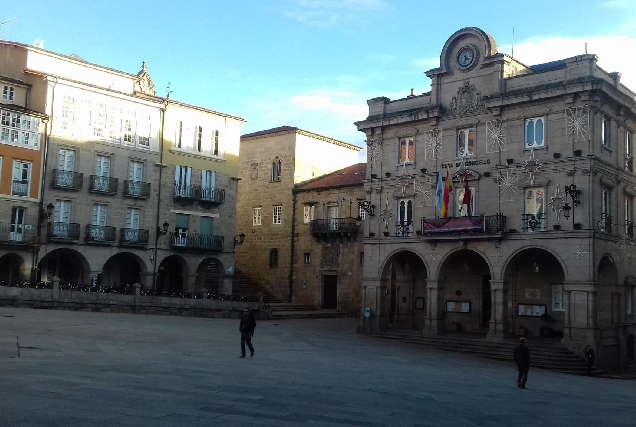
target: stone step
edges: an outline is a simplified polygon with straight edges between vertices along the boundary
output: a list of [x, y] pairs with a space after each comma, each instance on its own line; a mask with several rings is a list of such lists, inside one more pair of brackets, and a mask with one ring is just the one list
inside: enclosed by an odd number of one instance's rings
[[347, 314], [335, 311], [322, 311], [315, 310], [311, 311], [271, 311], [270, 319], [282, 320], [283, 319], [308, 319], [331, 318], [338, 318], [347, 317]]

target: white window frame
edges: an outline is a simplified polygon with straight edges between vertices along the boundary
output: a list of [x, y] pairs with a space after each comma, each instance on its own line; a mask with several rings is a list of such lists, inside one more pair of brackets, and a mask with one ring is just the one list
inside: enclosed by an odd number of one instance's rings
[[277, 205], [273, 206], [273, 224], [278, 225], [282, 224], [282, 205]]
[[3, 100], [9, 101], [13, 101], [15, 98], [15, 90], [14, 86], [4, 85], [3, 90]]
[[[25, 196], [19, 196], [22, 197], [29, 197], [30, 193], [31, 178], [33, 166], [31, 162], [24, 161], [20, 160], [14, 160], [13, 163], [12, 177], [11, 186], [11, 195], [13, 195], [13, 187], [14, 181], [19, 181], [23, 184], [25, 179], [23, 178], [24, 170], [24, 165], [26, 165], [26, 171], [27, 175], [26, 180], [27, 188]], [[16, 171], [16, 167], [19, 167], [19, 176], [15, 176]]]
[[601, 138], [602, 146], [606, 148], [611, 149], [611, 120], [606, 116], [601, 117]]
[[254, 207], [253, 210], [253, 226], [258, 226], [262, 225], [262, 207]]
[[[525, 120], [524, 131], [524, 149], [529, 150], [535, 148], [541, 148], [545, 147], [545, 139], [546, 121], [545, 117], [533, 117]], [[532, 141], [529, 140], [528, 130], [531, 125], [533, 133], [532, 137]], [[540, 134], [541, 136], [540, 140], [538, 140], [537, 135]], [[540, 130], [539, 128], [540, 123]]]
[[602, 189], [602, 216], [609, 217], [607, 216], [611, 217], [611, 193], [612, 193], [610, 188], [604, 187]]
[[563, 284], [558, 284], [556, 285], [552, 285], [552, 294], [551, 298], [552, 304], [552, 312], [556, 311], [560, 312], [565, 311], [565, 304], [563, 290]]
[[29, 149], [38, 150], [40, 146], [40, 136], [39, 132], [40, 124], [40, 119], [36, 117], [26, 114], [2, 109], [0, 112], [0, 143]]
[[280, 158], [276, 157], [273, 161], [271, 167], [271, 182], [279, 182], [281, 181], [282, 169], [282, 161]]
[[[457, 129], [456, 145], [457, 157], [474, 157], [476, 154], [476, 127], [468, 127], [468, 128]], [[472, 140], [473, 144], [472, 146], [473, 152], [469, 154], [469, 140], [472, 133]], [[465, 136], [462, 139], [462, 133]]]
[[[545, 231], [546, 227], [545, 211], [546, 189], [545, 187], [529, 187], [524, 189], [524, 197], [523, 201], [524, 205], [524, 213], [527, 215], [536, 215], [541, 214], [540, 219], [541, 223], [541, 227], [534, 230], [534, 232], [540, 231]], [[532, 191], [535, 195], [537, 190], [541, 190], [543, 194], [540, 209], [537, 209], [536, 196], [532, 196], [533, 204], [533, 208], [531, 212], [528, 208], [528, 192]], [[531, 229], [527, 229], [528, 232], [533, 232]], [[540, 212], [536, 211], [540, 210]]]
[[[455, 189], [455, 213], [456, 217], [466, 217], [468, 212], [467, 213], [467, 209], [464, 213], [464, 205], [462, 202], [465, 189], [465, 185]], [[471, 194], [471, 214], [474, 215], [475, 211], [475, 187], [469, 186]]]
[[309, 205], [311, 206], [304, 206], [303, 219], [303, 223], [306, 224], [310, 223], [313, 219], [314, 221], [314, 216], [315, 210], [313, 205]]
[[304, 253], [303, 258], [303, 264], [306, 265], [310, 265], [311, 263], [311, 253]]
[[62, 101], [62, 117], [61, 130], [68, 132], [72, 132], [74, 127], [75, 115], [75, 98], [68, 95], [64, 95]]
[[197, 126], [195, 130], [196, 133], [195, 138], [195, 147], [194, 147], [197, 152], [203, 152], [203, 127], [201, 126]]
[[25, 227], [26, 207], [14, 206], [11, 209], [10, 227], [9, 236], [9, 240], [15, 242], [23, 242], [23, 235]]
[[358, 216], [362, 221], [366, 219], [366, 212], [362, 206], [359, 206], [358, 209], [359, 209]]
[[211, 154], [216, 156], [220, 156], [219, 143], [219, 130], [212, 130], [212, 139]]
[[633, 139], [632, 132], [628, 129], [626, 129], [625, 146], [625, 153], [627, 158], [632, 158], [633, 156]]
[[[398, 151], [398, 164], [402, 165], [406, 164], [410, 164], [414, 163], [415, 159], [415, 154], [414, 137], [399, 138]], [[402, 146], [405, 145], [405, 155], [402, 159]], [[409, 158], [409, 154], [411, 147], [412, 149], [413, 158]]]

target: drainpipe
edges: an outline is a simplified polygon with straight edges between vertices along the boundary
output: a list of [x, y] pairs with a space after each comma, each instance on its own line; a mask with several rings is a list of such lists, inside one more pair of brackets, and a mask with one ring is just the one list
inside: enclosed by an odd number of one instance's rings
[[158, 258], [157, 260], [158, 241], [160, 236], [159, 231], [160, 211], [161, 195], [162, 173], [164, 167], [163, 162], [164, 139], [165, 115], [169, 101], [168, 98], [164, 104], [164, 108], [160, 110], [161, 116], [160, 144], [159, 149], [159, 168], [158, 191], [156, 215], [155, 232], [155, 242], [153, 250], [153, 267], [152, 290], [156, 290], [156, 281]]
[[296, 213], [297, 197], [296, 190], [294, 187], [292, 190], [293, 197], [292, 210], [291, 244], [290, 258], [289, 283], [289, 295], [288, 302], [292, 304], [293, 282], [294, 263], [295, 247], [295, 239], [296, 217]]

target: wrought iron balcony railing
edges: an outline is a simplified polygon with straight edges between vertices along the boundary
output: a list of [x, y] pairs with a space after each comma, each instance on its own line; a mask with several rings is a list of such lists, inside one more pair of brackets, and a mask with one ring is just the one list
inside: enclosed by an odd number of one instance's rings
[[53, 172], [52, 187], [57, 188], [71, 190], [80, 190], [83, 185], [83, 174], [71, 171], [65, 171], [54, 169]]
[[421, 218], [421, 231], [416, 232], [425, 236], [447, 234], [459, 235], [480, 233], [485, 235], [500, 234], [507, 231], [506, 224], [506, 216], [500, 213], [493, 215], [486, 215], [465, 217], [441, 218], [429, 219]]
[[199, 200], [201, 192], [200, 186], [196, 185], [190, 185], [174, 184], [174, 190], [173, 197], [176, 199], [182, 199]]
[[201, 190], [201, 194], [200, 199], [202, 202], [206, 202], [214, 204], [220, 204], [224, 203], [225, 199], [225, 189], [208, 188], [202, 187]]
[[629, 172], [633, 173], [634, 159], [633, 157], [626, 157], [625, 160], [625, 170]]
[[14, 195], [18, 196], [27, 197], [28, 195], [28, 190], [29, 184], [30, 183], [21, 181], [15, 180], [12, 183], [11, 194]]
[[597, 226], [598, 230], [604, 232], [608, 233], [612, 233], [612, 219], [611, 215], [607, 214], [602, 214], [601, 219], [597, 222]]
[[627, 238], [633, 239], [634, 237], [634, 222], [632, 221], [625, 221], [625, 233]]
[[128, 228], [120, 228], [120, 245], [147, 245], [149, 240], [149, 230], [144, 229]]
[[29, 244], [33, 243], [36, 236], [36, 227], [32, 225], [5, 223], [0, 223], [0, 242], [11, 244]]
[[102, 176], [90, 175], [89, 190], [90, 192], [106, 194], [116, 194], [118, 190], [118, 179], [112, 177]]
[[545, 213], [539, 213], [535, 214], [523, 214], [522, 217], [523, 225], [522, 229], [526, 232], [532, 232], [545, 231], [546, 225]]
[[330, 218], [328, 219], [324, 219], [312, 220], [310, 224], [310, 232], [316, 235], [327, 234], [354, 234], [358, 232], [359, 226], [355, 218]]
[[224, 244], [224, 237], [212, 235], [193, 233], [185, 233], [171, 232], [169, 235], [170, 246], [175, 249], [179, 248], [196, 250], [219, 251], [223, 250]]
[[86, 225], [85, 232], [85, 238], [86, 242], [103, 243], [110, 243], [115, 242], [116, 238], [116, 228], [112, 226], [108, 226]]
[[396, 236], [399, 237], [409, 237], [413, 235], [413, 221], [398, 221], [396, 224]]
[[151, 183], [148, 183], [140, 181], [136, 181], [124, 180], [124, 191], [123, 195], [127, 197], [140, 198], [145, 199], [150, 197], [150, 193]]
[[53, 223], [48, 223], [47, 236], [49, 240], [70, 241], [74, 241], [79, 239], [80, 235], [80, 224], [76, 223], [56, 222], [51, 222]]

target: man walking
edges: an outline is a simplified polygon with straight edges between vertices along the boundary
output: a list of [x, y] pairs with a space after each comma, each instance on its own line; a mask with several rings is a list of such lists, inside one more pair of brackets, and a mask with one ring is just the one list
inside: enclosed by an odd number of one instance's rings
[[518, 369], [518, 373], [517, 386], [522, 389], [526, 388], [525, 386], [530, 365], [530, 353], [528, 348], [525, 344], [525, 338], [521, 336], [520, 343], [514, 348], [514, 358], [517, 364]]
[[584, 352], [585, 357], [587, 364], [587, 372], [588, 376], [591, 376], [591, 370], [593, 365], [595, 361], [595, 353], [591, 346], [588, 344]]
[[241, 354], [240, 358], [245, 358], [246, 353], [245, 349], [245, 345], [247, 342], [247, 345], [250, 350], [251, 357], [255, 356], [254, 355], [254, 349], [252, 345], [251, 341], [256, 325], [255, 319], [247, 308], [243, 310], [243, 314], [240, 320], [240, 325], [239, 330], [241, 334]]

